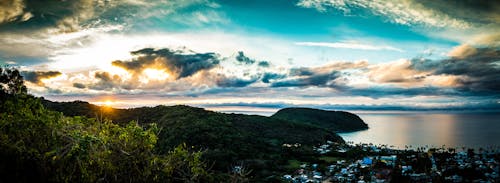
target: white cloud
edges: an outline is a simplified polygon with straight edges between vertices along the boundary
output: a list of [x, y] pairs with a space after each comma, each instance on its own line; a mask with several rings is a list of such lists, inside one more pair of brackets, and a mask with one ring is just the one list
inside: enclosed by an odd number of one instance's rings
[[389, 46], [380, 46], [365, 44], [356, 43], [344, 42], [297, 42], [294, 44], [304, 46], [316, 46], [321, 47], [340, 48], [352, 49], [369, 50], [389, 50], [393, 51], [404, 52], [404, 50]]
[[448, 16], [447, 14], [427, 8], [417, 2], [410, 0], [302, 0], [297, 3], [298, 6], [309, 8], [314, 8], [321, 12], [328, 11], [328, 8], [333, 8], [340, 11], [345, 14], [351, 15], [355, 9], [367, 9], [376, 15], [386, 17], [390, 22], [405, 25], [420, 25], [436, 27], [468, 28], [472, 26], [468, 22]]

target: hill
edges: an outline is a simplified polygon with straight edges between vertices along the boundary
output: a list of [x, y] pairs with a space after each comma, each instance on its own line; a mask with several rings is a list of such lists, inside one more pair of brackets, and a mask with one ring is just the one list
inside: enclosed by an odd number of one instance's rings
[[358, 116], [354, 114], [348, 112], [340, 111], [329, 111], [317, 109], [309, 108], [285, 108], [278, 111], [278, 112], [271, 116], [271, 118], [283, 120], [296, 122], [302, 124], [308, 124], [313, 125], [324, 128], [336, 132], [346, 132], [362, 130], [367, 129], [368, 125]]
[[[256, 115], [232, 114], [221, 113], [184, 105], [167, 106], [145, 107], [126, 109], [118, 109], [94, 105], [84, 101], [64, 102], [55, 102], [43, 100], [43, 105], [49, 109], [61, 112], [67, 116], [83, 116], [93, 118], [99, 117], [103, 118], [107, 118], [119, 124], [128, 122], [133, 120], [138, 122], [139, 124], [156, 123], [161, 127], [173, 127], [177, 125], [197, 126], [206, 125], [215, 127], [220, 126], [224, 126], [233, 127], [235, 132], [244, 131], [260, 137], [265, 137], [285, 143], [300, 143], [311, 144], [324, 142], [326, 140], [332, 140], [338, 142], [344, 142], [340, 137], [330, 132], [326, 133], [325, 129], [316, 126], [285, 120]], [[307, 131], [312, 133], [303, 133]]]
[[300, 143], [304, 149], [312, 149], [311, 146], [324, 143], [328, 140], [333, 142], [344, 143], [343, 139], [332, 131], [319, 126], [298, 122], [256, 115], [230, 114], [221, 113], [184, 105], [168, 106], [145, 107], [126, 109], [116, 109], [108, 107], [101, 107], [81, 101], [69, 102], [52, 102], [44, 99], [43, 104], [49, 109], [61, 112], [68, 116], [81, 116], [103, 118], [107, 118], [118, 124], [126, 124], [130, 121], [135, 120], [141, 125], [146, 125], [150, 123], [156, 123], [159, 128], [157, 152], [164, 153], [170, 151], [178, 145], [184, 143], [203, 151], [204, 158], [209, 162], [213, 162], [213, 170], [226, 173], [230, 167], [241, 163], [253, 170], [252, 176], [263, 178], [274, 174], [280, 170], [280, 162], [287, 162], [288, 157], [287, 150], [282, 147], [283, 144]]

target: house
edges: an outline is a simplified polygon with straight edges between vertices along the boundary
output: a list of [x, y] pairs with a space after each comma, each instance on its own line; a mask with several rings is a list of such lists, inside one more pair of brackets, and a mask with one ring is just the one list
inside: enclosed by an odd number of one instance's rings
[[403, 174], [408, 173], [411, 171], [412, 171], [412, 166], [410, 165], [405, 165], [403, 166], [402, 167], [402, 172]]
[[284, 180], [288, 180], [288, 181], [292, 180], [292, 175], [284, 175], [283, 178]]
[[320, 180], [323, 178], [321, 175], [315, 175], [314, 174], [313, 179]]
[[382, 156], [380, 157], [380, 161], [385, 163], [390, 166], [394, 167], [397, 159], [397, 156], [396, 155], [393, 155], [389, 156]]
[[372, 165], [373, 161], [371, 157], [364, 157], [362, 161], [362, 164], [365, 165]]

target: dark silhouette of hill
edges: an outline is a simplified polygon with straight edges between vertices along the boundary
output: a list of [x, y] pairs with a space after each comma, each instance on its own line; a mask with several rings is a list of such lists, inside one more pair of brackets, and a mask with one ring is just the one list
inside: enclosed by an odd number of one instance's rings
[[348, 112], [340, 111], [329, 111], [317, 109], [309, 108], [285, 108], [278, 111], [278, 112], [271, 116], [271, 118], [278, 119], [295, 122], [303, 124], [308, 124], [317, 126], [331, 130], [337, 132], [347, 132], [368, 129], [368, 125], [358, 116], [354, 114]]

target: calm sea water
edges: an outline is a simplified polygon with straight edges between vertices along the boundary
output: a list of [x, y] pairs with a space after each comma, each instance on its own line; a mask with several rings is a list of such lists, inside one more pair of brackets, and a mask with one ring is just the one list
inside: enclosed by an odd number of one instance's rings
[[500, 147], [500, 113], [435, 113], [413, 112], [411, 113], [357, 113], [369, 126], [368, 130], [349, 133], [341, 133], [340, 135], [347, 141], [352, 141], [355, 143], [367, 143], [392, 145], [398, 148], [403, 149], [407, 145], [422, 147], [426, 145], [438, 147], [444, 145], [447, 147], [470, 147], [475, 148]]

